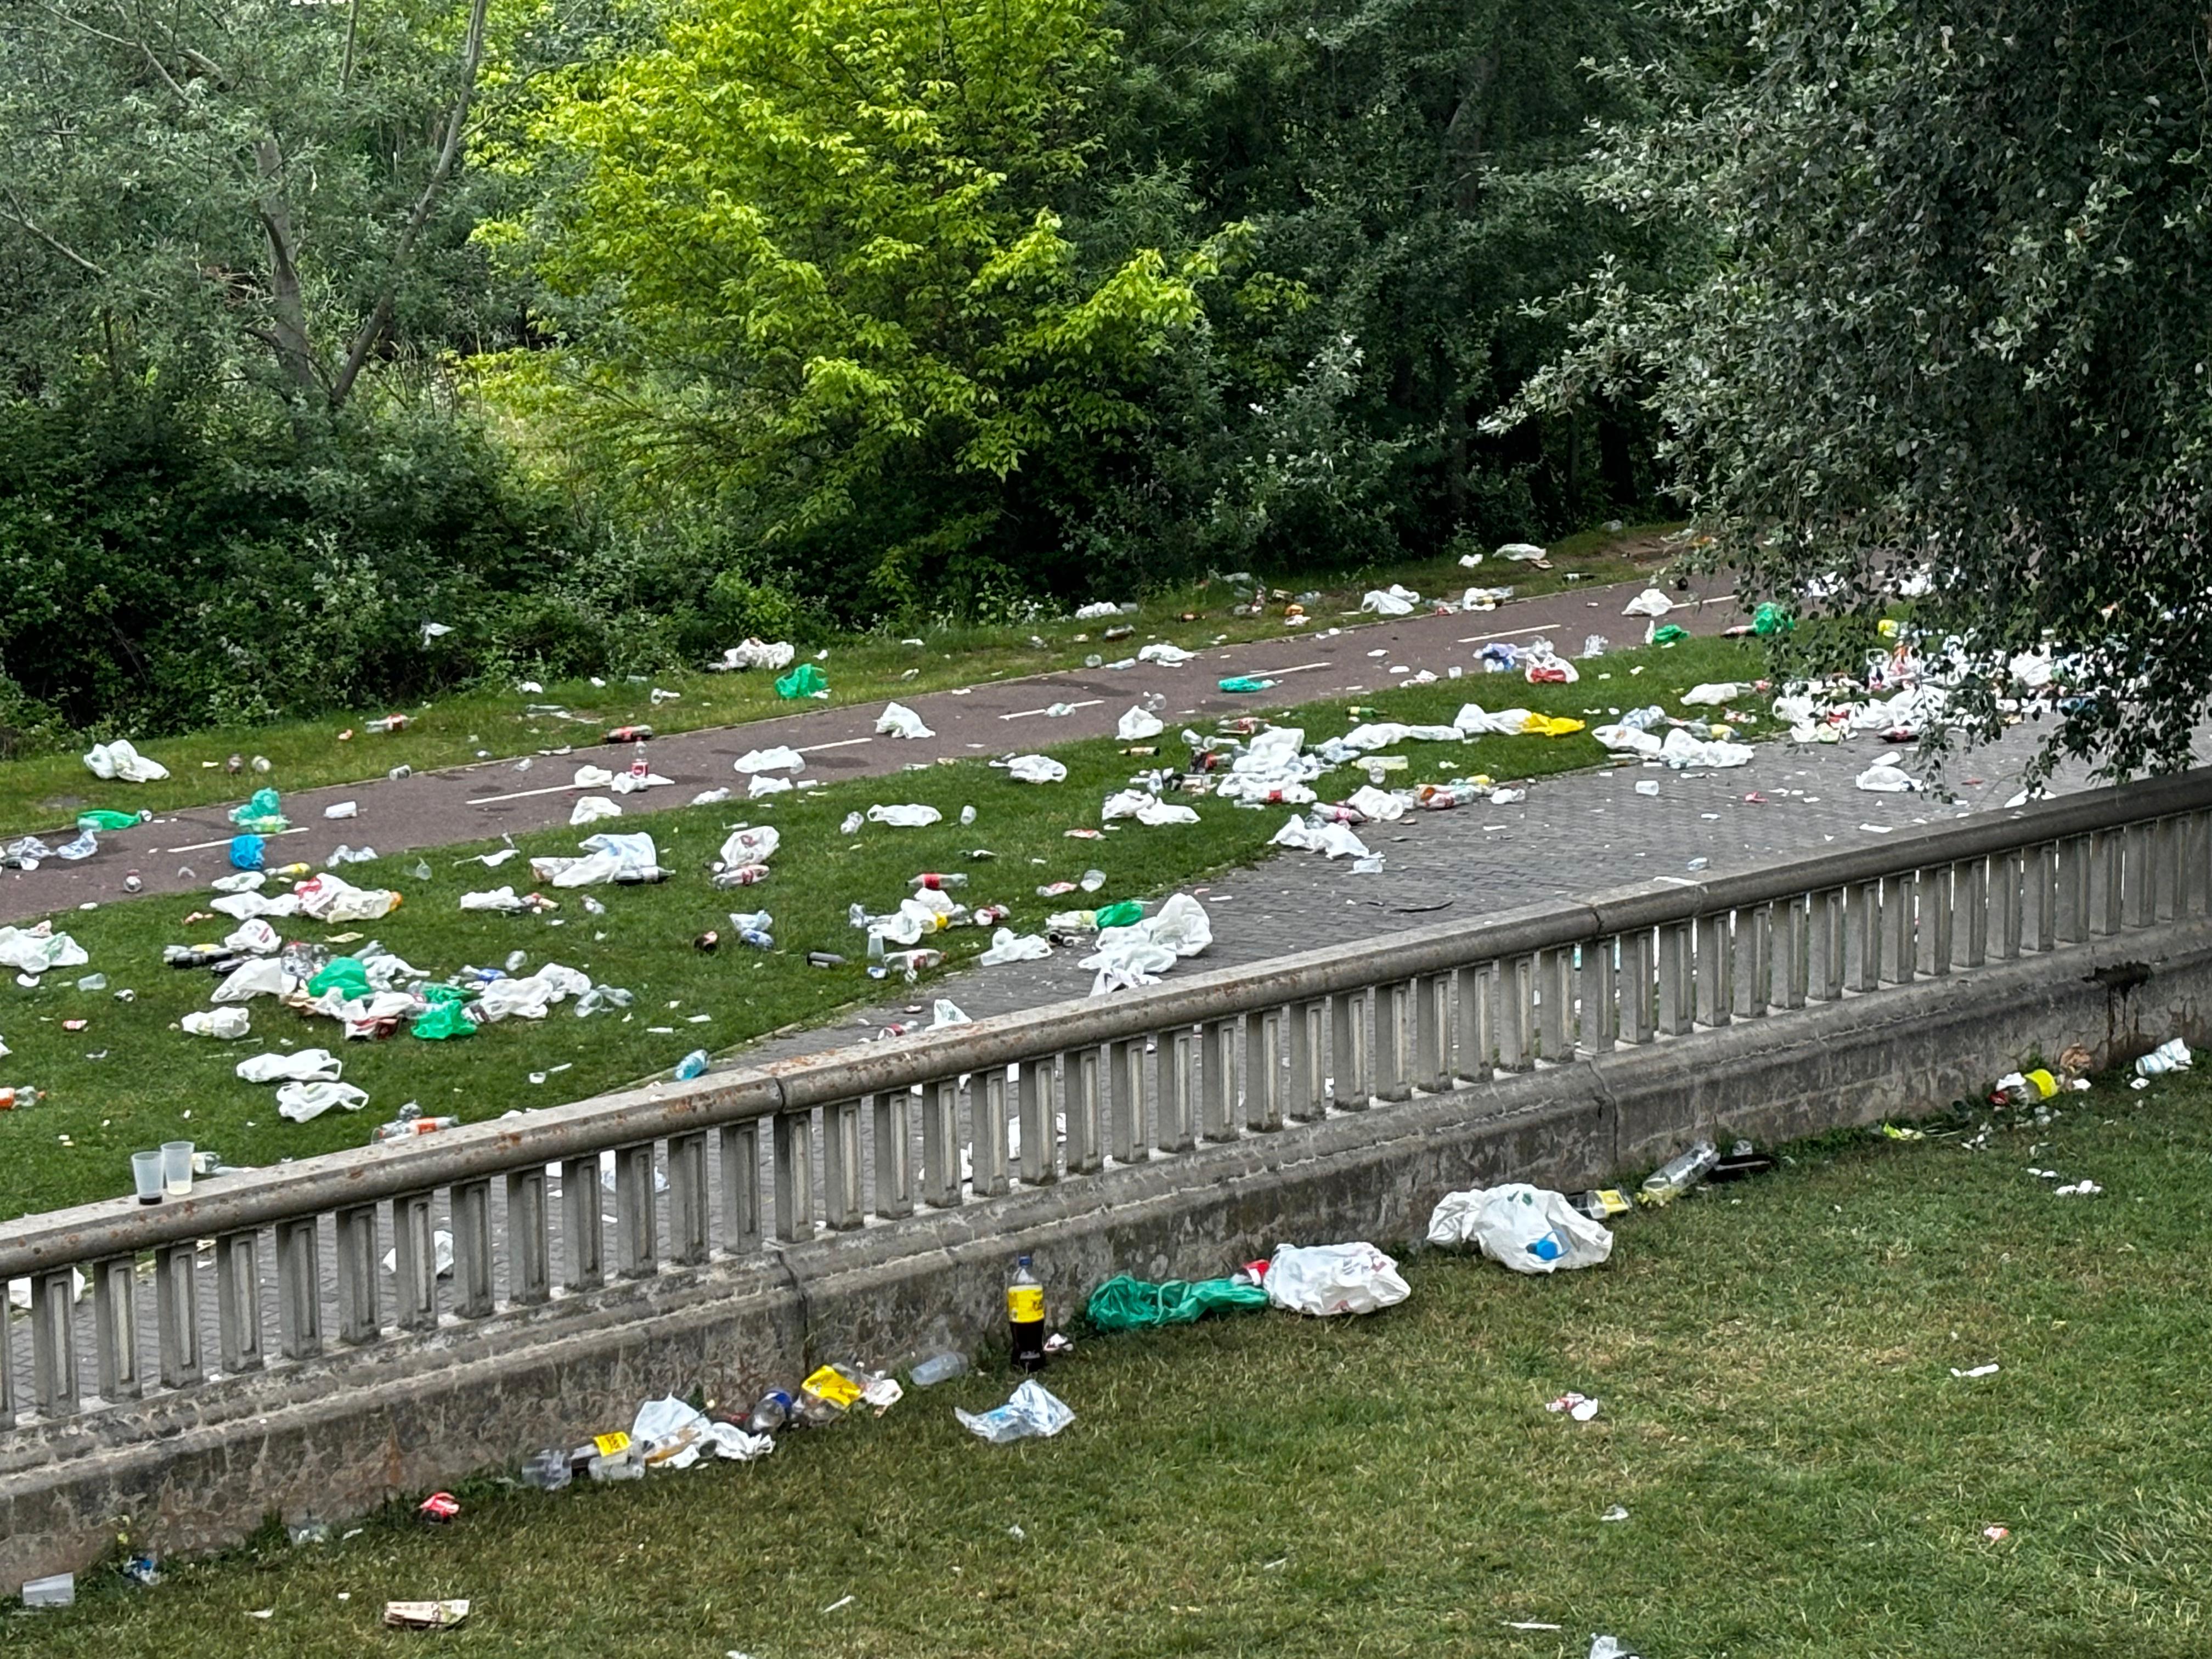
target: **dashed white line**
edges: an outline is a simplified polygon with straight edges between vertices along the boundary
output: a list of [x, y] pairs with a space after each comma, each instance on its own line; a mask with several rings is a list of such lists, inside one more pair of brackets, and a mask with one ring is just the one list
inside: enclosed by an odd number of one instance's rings
[[472, 806], [479, 806], [557, 793], [568, 793], [583, 787], [572, 783], [466, 800], [465, 804]]
[[834, 741], [796, 749], [795, 753], [806, 754], [873, 742], [872, 736], [862, 736], [851, 738]]

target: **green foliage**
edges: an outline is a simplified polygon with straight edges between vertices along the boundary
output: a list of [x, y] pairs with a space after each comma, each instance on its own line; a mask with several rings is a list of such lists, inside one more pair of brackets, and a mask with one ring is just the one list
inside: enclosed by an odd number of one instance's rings
[[[1735, 73], [1707, 98], [1658, 69], [1618, 72], [1673, 112], [1656, 125], [1612, 129], [1596, 199], [1650, 221], [1686, 224], [1716, 250], [1711, 270], [1683, 287], [1655, 289], [1609, 266], [1586, 287], [1579, 348], [1534, 387], [1529, 406], [1557, 410], [1580, 397], [1642, 394], [1666, 430], [1675, 485], [1715, 544], [1761, 590], [1844, 617], [1880, 607], [1900, 561], [1931, 574], [1916, 618], [1990, 667], [2055, 639], [2076, 700], [2052, 737], [2052, 751], [2102, 757], [2114, 769], [2185, 764], [2198, 714], [2212, 698], [2212, 440], [2211, 164], [2207, 161], [2203, 9], [2171, 0], [2106, 8], [2042, 0], [1976, 0], [1934, 15], [1871, 0], [1672, 0], [1670, 18], [1740, 52]], [[2002, 718], [1995, 683], [1977, 681], [1960, 693], [1960, 713], [1984, 731]]]

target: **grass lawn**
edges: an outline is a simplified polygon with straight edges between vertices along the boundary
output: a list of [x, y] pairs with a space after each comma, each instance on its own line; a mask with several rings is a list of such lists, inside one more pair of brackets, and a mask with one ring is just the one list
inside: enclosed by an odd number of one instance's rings
[[[411, 706], [372, 708], [262, 726], [157, 737], [125, 732], [172, 771], [169, 780], [141, 787], [103, 784], [82, 767], [81, 748], [0, 763], [0, 840], [57, 829], [85, 805], [160, 811], [239, 799], [258, 782], [290, 791], [378, 777], [403, 763], [420, 771], [494, 757], [528, 754], [551, 744], [593, 742], [613, 726], [645, 722], [664, 734], [726, 725], [818, 706], [781, 701], [766, 672], [678, 672], [548, 683], [541, 694], [483, 688]], [[1121, 655], [1152, 639], [1170, 638], [1186, 647], [1284, 635], [1279, 604], [1261, 617], [1235, 617], [1233, 592], [1218, 582], [1147, 597], [1137, 615], [1082, 623], [1066, 617], [1000, 625], [957, 625], [838, 637], [822, 667], [835, 704], [854, 703], [1081, 666], [1088, 654]], [[1523, 596], [1554, 590], [1577, 578], [1590, 584], [1631, 580], [1662, 560], [1661, 526], [1642, 526], [1612, 534], [1589, 532], [1556, 544], [1552, 571], [1493, 561], [1472, 573], [1443, 558], [1325, 581], [1310, 579], [1276, 584], [1322, 595], [1308, 604], [1316, 629], [1376, 620], [1356, 614], [1364, 588], [1401, 580], [1423, 593], [1456, 594], [1472, 583], [1512, 586]], [[232, 778], [221, 765], [234, 752], [272, 762], [267, 777]], [[393, 712], [406, 714], [410, 724], [397, 734], [370, 733], [365, 721]], [[1111, 646], [1098, 636], [1118, 621], [1136, 628], [1133, 639]], [[574, 719], [527, 712], [534, 706], [560, 708]], [[677, 700], [655, 703], [654, 690], [678, 693]]]
[[[209, 975], [161, 966], [163, 945], [220, 940], [235, 926], [226, 917], [185, 923], [210, 895], [137, 898], [53, 918], [90, 952], [88, 966], [49, 973], [37, 991], [0, 977], [0, 1082], [33, 1082], [52, 1097], [35, 1109], [0, 1115], [0, 1216], [52, 1208], [127, 1192], [130, 1152], [183, 1136], [246, 1166], [357, 1145], [406, 1101], [468, 1121], [580, 1098], [669, 1067], [692, 1048], [724, 1050], [798, 1020], [815, 1021], [869, 994], [861, 936], [846, 921], [849, 902], [886, 912], [926, 869], [968, 871], [967, 903], [1007, 902], [1024, 933], [1086, 896], [1038, 899], [1036, 887], [1099, 868], [1110, 880], [1088, 903], [1164, 893], [1197, 876], [1255, 859], [1288, 813], [1200, 799], [1198, 826], [1117, 827], [1101, 840], [1066, 839], [1070, 826], [1097, 826], [1100, 799], [1139, 768], [1186, 758], [1171, 726], [1156, 758], [1132, 758], [1110, 738], [1056, 747], [1071, 775], [1059, 786], [1013, 784], [982, 759], [750, 801], [660, 812], [629, 823], [651, 832], [672, 878], [659, 885], [595, 889], [607, 914], [589, 915], [578, 892], [555, 892], [561, 908], [547, 917], [460, 913], [463, 892], [529, 882], [521, 860], [489, 871], [469, 856], [497, 842], [394, 857], [341, 872], [358, 886], [398, 888], [404, 905], [378, 924], [280, 926], [286, 939], [372, 935], [437, 979], [523, 951], [532, 969], [550, 959], [637, 994], [634, 1009], [579, 1020], [563, 1006], [542, 1022], [507, 1020], [463, 1041], [343, 1043], [337, 1025], [253, 1000], [252, 1036], [234, 1043], [185, 1036], [173, 1027], [215, 988]], [[1753, 641], [1705, 639], [1609, 656], [1578, 686], [1528, 686], [1517, 677], [1481, 676], [1363, 696], [1385, 719], [1446, 724], [1463, 701], [1571, 714], [1674, 698], [1695, 682], [1755, 676], [1761, 658]], [[326, 1047], [342, 1054], [345, 1079], [369, 1091], [367, 1109], [295, 1125], [276, 1115], [273, 1089], [238, 1081], [235, 1063], [264, 1047]], [[1602, 752], [1588, 735], [1407, 744], [1409, 781], [1485, 771], [1504, 781], [1594, 763]], [[712, 888], [705, 872], [731, 824], [773, 823], [784, 836], [769, 881], [727, 894]], [[869, 825], [852, 838], [836, 833], [848, 811], [907, 799], [938, 805], [945, 822], [921, 830]], [[731, 941], [708, 957], [690, 943], [708, 927], [730, 934], [730, 911], [772, 911], [777, 949], [761, 953]], [[1291, 711], [1313, 741], [1354, 725], [1340, 701]], [[932, 937], [953, 966], [988, 945], [989, 930], [961, 927]], [[525, 852], [572, 854], [582, 831], [565, 828], [517, 837]], [[1364, 778], [1350, 768], [1324, 779], [1324, 795], [1346, 795]], [[808, 969], [813, 949], [850, 956], [842, 969]], [[76, 980], [105, 973], [108, 989], [81, 993]], [[960, 807], [973, 804], [978, 822], [963, 829]]]
[[[886, 1418], [786, 1437], [771, 1458], [545, 1496], [484, 1480], [463, 1487], [460, 1521], [433, 1530], [398, 1505], [328, 1547], [290, 1548], [275, 1528], [223, 1559], [169, 1569], [151, 1591], [88, 1574], [73, 1611], [0, 1620], [0, 1647], [52, 1656], [351, 1656], [392, 1650], [682, 1659], [969, 1656], [1571, 1656], [1602, 1630], [1650, 1656], [2197, 1656], [2207, 1644], [2212, 1462], [2201, 1431], [2212, 1086], [2174, 1076], [2139, 1094], [2105, 1078], [2045, 1127], [2005, 1123], [1976, 1152], [1954, 1137], [1902, 1145], [1859, 1134], [1792, 1148], [1780, 1172], [1623, 1221], [1610, 1264], [1547, 1281], [1436, 1252], [1410, 1261], [1411, 1301], [1379, 1316], [1323, 1322], [1253, 1312], [1173, 1331], [1085, 1338], [1045, 1379], [1078, 1415], [1056, 1441], [991, 1449], [957, 1428], [948, 1408], [994, 1403], [1011, 1380], [998, 1366], [908, 1398]], [[377, 1629], [386, 1598], [471, 1597], [471, 1622], [436, 1638]], [[2101, 1182], [2100, 1197], [2061, 1200], [2029, 1164]], [[1586, 1425], [1543, 1408], [1568, 1389], [1603, 1402]]]

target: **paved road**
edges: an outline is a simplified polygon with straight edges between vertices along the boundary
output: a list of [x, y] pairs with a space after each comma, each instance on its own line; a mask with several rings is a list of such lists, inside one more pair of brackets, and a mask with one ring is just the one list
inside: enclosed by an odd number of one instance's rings
[[[1218, 679], [1244, 673], [1282, 681], [1280, 696], [1303, 702], [1387, 688], [1395, 665], [1443, 674], [1453, 665], [1470, 668], [1483, 643], [1549, 635], [1569, 654], [1595, 633], [1621, 647], [1642, 641], [1645, 622], [1620, 615], [1642, 583], [1574, 588], [1480, 613], [1417, 616], [1354, 627], [1355, 617], [1325, 618], [1277, 640], [1205, 649], [1179, 667], [1146, 663], [1126, 671], [1077, 669], [907, 699], [936, 736], [908, 742], [873, 733], [882, 703], [870, 702], [665, 738], [649, 745], [650, 763], [672, 785], [623, 798], [626, 817], [684, 805], [701, 789], [744, 784], [731, 763], [751, 749], [787, 744], [806, 754], [808, 775], [833, 780], [881, 775], [942, 757], [996, 755], [1111, 733], [1124, 710], [1157, 692], [1170, 719], [1191, 719], [1252, 706], [1250, 698], [1217, 691]], [[391, 854], [564, 824], [582, 790], [571, 785], [575, 769], [588, 764], [621, 772], [632, 758], [629, 748], [598, 746], [536, 759], [520, 772], [514, 757], [410, 776], [298, 792], [284, 798], [295, 829], [271, 844], [284, 861], [319, 861], [342, 842]], [[221, 871], [233, 829], [227, 804], [170, 813], [107, 842], [95, 860], [0, 874], [0, 922], [16, 921], [121, 896], [125, 872], [137, 869], [149, 894], [196, 890]], [[1667, 620], [1708, 635], [1742, 620], [1730, 592], [1694, 581]], [[1160, 635], [1194, 647], [1204, 626], [1185, 623]], [[357, 817], [325, 823], [325, 805], [357, 801]], [[1101, 650], [1133, 652], [1151, 637], [1142, 633]], [[1050, 718], [1043, 711], [1064, 702], [1074, 712]]]

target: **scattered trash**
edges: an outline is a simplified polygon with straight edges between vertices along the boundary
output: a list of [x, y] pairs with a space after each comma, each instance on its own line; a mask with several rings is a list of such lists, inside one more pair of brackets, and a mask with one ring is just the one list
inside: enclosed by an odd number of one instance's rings
[[803, 697], [826, 699], [829, 695], [826, 680], [819, 668], [811, 663], [803, 663], [775, 681], [775, 687], [779, 698], [794, 700]]
[[1002, 1444], [1030, 1437], [1052, 1437], [1074, 1421], [1074, 1413], [1032, 1377], [1018, 1384], [1006, 1404], [979, 1415], [955, 1407], [955, 1418], [969, 1431], [992, 1444]]
[[1067, 775], [1067, 769], [1062, 763], [1044, 756], [1031, 754], [1014, 757], [1005, 763], [1009, 777], [1015, 781], [1038, 784], [1063, 782]]
[[452, 1628], [468, 1619], [471, 1603], [467, 1598], [440, 1601], [390, 1601], [385, 1606], [382, 1622], [389, 1627], [426, 1630]]
[[1646, 1179], [1638, 1192], [1638, 1203], [1659, 1207], [1677, 1199], [1705, 1179], [1719, 1162], [1717, 1147], [1709, 1140], [1699, 1140], [1690, 1148], [1669, 1160]]
[[868, 821], [896, 827], [910, 828], [926, 827], [941, 822], [943, 814], [936, 808], [924, 804], [902, 804], [888, 805], [875, 805], [867, 809], [866, 816]]
[[139, 754], [129, 741], [118, 739], [107, 744], [96, 744], [82, 757], [85, 766], [100, 780], [142, 784], [165, 780], [170, 775], [168, 769], [159, 763]]
[[1622, 614], [1626, 616], [1655, 618], [1664, 617], [1674, 606], [1666, 594], [1656, 587], [1648, 587], [1627, 604]]
[[932, 1387], [966, 1374], [969, 1369], [969, 1362], [964, 1354], [953, 1351], [942, 1351], [926, 1358], [914, 1365], [909, 1373], [912, 1382], [918, 1387]]
[[1133, 707], [1121, 715], [1116, 727], [1116, 737], [1123, 742], [1138, 742], [1160, 734], [1164, 729], [1164, 724], [1159, 718], [1141, 707]]
[[1396, 583], [1388, 589], [1368, 590], [1364, 595], [1359, 608], [1362, 611], [1382, 617], [1407, 616], [1420, 601], [1420, 594]]
[[1437, 1245], [1476, 1243], [1486, 1255], [1517, 1273], [1542, 1273], [1600, 1264], [1608, 1259], [1614, 1238], [1608, 1229], [1577, 1211], [1564, 1194], [1523, 1183], [1509, 1183], [1499, 1187], [1449, 1194], [1434, 1208], [1427, 1231], [1428, 1243]]
[[2000, 1369], [1999, 1364], [1992, 1362], [1962, 1370], [1955, 1367], [1950, 1368], [1950, 1374], [1954, 1378], [1970, 1379], [1997, 1374]]
[[1593, 1637], [1591, 1646], [1586, 1659], [1640, 1659], [1640, 1656], [1625, 1645], [1616, 1638], [1608, 1634], [1599, 1634]]
[[1121, 1273], [1102, 1284], [1091, 1296], [1085, 1310], [1091, 1325], [1103, 1330], [1153, 1328], [1167, 1325], [1194, 1322], [1209, 1311], [1265, 1308], [1270, 1301], [1267, 1290], [1243, 1277], [1152, 1284]]
[[895, 701], [889, 703], [875, 723], [874, 732], [903, 739], [929, 738], [936, 735], [914, 710]]
[[1547, 1403], [1546, 1408], [1549, 1413], [1566, 1414], [1577, 1422], [1589, 1422], [1597, 1417], [1600, 1408], [1600, 1401], [1578, 1392], [1569, 1392], [1555, 1398]]
[[1627, 1521], [1630, 1517], [1629, 1511], [1623, 1506], [1616, 1504], [1608, 1507], [1599, 1517], [1600, 1522], [1614, 1523]]
[[2147, 1079], [2175, 1071], [2191, 1069], [2194, 1060], [2191, 1052], [2183, 1038], [2174, 1037], [2136, 1060], [2134, 1069], [2139, 1079]]

